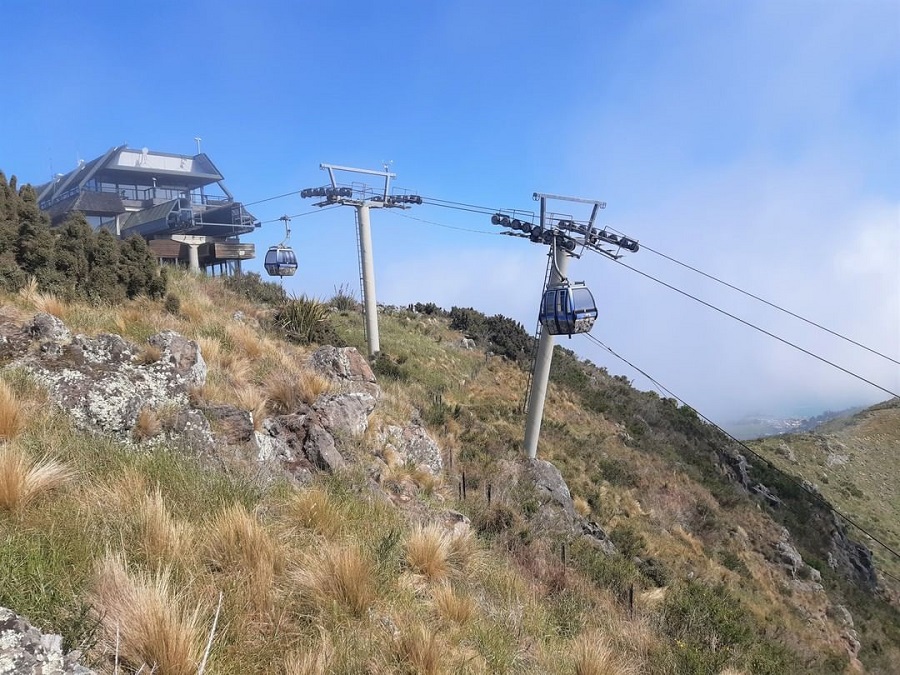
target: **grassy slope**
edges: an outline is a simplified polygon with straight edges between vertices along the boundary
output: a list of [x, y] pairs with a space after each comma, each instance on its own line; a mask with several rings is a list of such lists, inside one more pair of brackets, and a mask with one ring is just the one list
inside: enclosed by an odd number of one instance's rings
[[[586, 547], [570, 544], [563, 567], [560, 542], [536, 540], [525, 517], [535, 504], [527, 490], [503, 480], [520, 449], [522, 370], [503, 359], [450, 346], [458, 337], [441, 318], [401, 314], [381, 317], [382, 344], [394, 365], [381, 381], [387, 395], [375, 414], [375, 425], [424, 419], [452, 462], [443, 487], [421, 481], [398, 466], [389, 479], [419, 493], [425, 511], [451, 506], [469, 514], [480, 533], [475, 553], [448, 565], [444, 575], [426, 575], [406, 554], [415, 528], [404, 510], [389, 506], [362, 488], [366, 477], [354, 472], [297, 495], [286, 484], [259, 485], [236, 469], [224, 475], [173, 451], [137, 452], [75, 432], [64, 418], [40, 405], [41, 394], [14, 373], [4, 373], [23, 404], [33, 406], [25, 429], [11, 444], [36, 456], [48, 452], [80, 470], [76, 480], [17, 514], [0, 513], [0, 600], [48, 628], [63, 632], [70, 646], [87, 645], [94, 660], [109, 652], [109, 627], [99, 627], [88, 603], [97, 599], [95, 566], [107, 550], [125, 552], [132, 572], [169, 566], [184, 595], [176, 602], [190, 609], [198, 605], [205, 632], [221, 589], [225, 592], [223, 616], [212, 654], [210, 672], [572, 672], [577, 662], [599, 663], [595, 647], [610, 644], [615, 673], [628, 663], [644, 672], [715, 672], [729, 665], [750, 672], [840, 672], [846, 662], [835, 625], [825, 617], [820, 598], [795, 591], [767, 561], [767, 546], [778, 538], [778, 527], [751, 502], [716, 486], [669, 447], [659, 403], [608, 377], [588, 412], [583, 397], [564, 386], [551, 385], [540, 453], [560, 466], [582, 511], [602, 524], [627, 555], [607, 558]], [[119, 332], [138, 342], [164, 327], [202, 340], [210, 361], [210, 380], [202, 396], [251, 407], [267, 394], [273, 372], [295, 371], [308, 349], [285, 344], [263, 328], [247, 330], [229, 319], [234, 310], [264, 320], [265, 311], [224, 291], [218, 281], [176, 277], [173, 288], [182, 305], [178, 316], [142, 299], [118, 309], [58, 308], [75, 332]], [[337, 568], [321, 556], [348, 550], [359, 551], [365, 563], [354, 584], [370, 588], [365, 613], [309, 570]], [[222, 524], [234, 503], [242, 505], [257, 528], [253, 547], [240, 546], [221, 562], [235, 538]], [[349, 343], [362, 348], [361, 320], [350, 312], [332, 316], [339, 333]], [[37, 305], [35, 298], [6, 297], [0, 303], [27, 313]], [[456, 502], [457, 482], [466, 471], [470, 498]], [[624, 599], [632, 582], [638, 591], [633, 616]], [[373, 436], [360, 439], [360, 451], [379, 452]], [[326, 505], [310, 509], [308, 500], [324, 493]], [[247, 549], [270, 551], [260, 559], [239, 554]], [[897, 645], [883, 645], [885, 661], [897, 653]], [[160, 487], [165, 517], [152, 496]], [[327, 664], [315, 654], [331, 655]]]

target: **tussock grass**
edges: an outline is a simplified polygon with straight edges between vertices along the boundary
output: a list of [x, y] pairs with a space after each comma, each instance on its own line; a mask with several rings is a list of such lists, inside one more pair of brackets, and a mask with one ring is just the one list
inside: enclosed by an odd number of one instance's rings
[[227, 334], [236, 351], [251, 360], [259, 359], [263, 354], [265, 347], [264, 341], [253, 328], [241, 323], [232, 323], [227, 326]]
[[326, 379], [313, 372], [305, 370], [283, 372], [274, 376], [265, 386], [265, 392], [268, 399], [273, 413], [278, 414], [289, 414], [297, 411], [301, 404], [312, 405], [321, 394], [329, 390], [330, 384]]
[[575, 496], [573, 499], [573, 505], [576, 512], [582, 516], [585, 517], [589, 516], [591, 512], [591, 508], [587, 501], [583, 497], [579, 496]]
[[415, 526], [408, 536], [406, 544], [406, 561], [411, 568], [432, 581], [439, 581], [445, 579], [451, 569], [448, 562], [449, 554], [449, 540], [444, 529], [439, 525], [433, 524]]
[[205, 559], [214, 571], [227, 574], [235, 578], [239, 586], [247, 591], [250, 603], [258, 610], [270, 609], [276, 576], [283, 563], [280, 553], [270, 533], [253, 513], [249, 512], [242, 504], [234, 504], [220, 513], [210, 526], [204, 548]]
[[312, 487], [292, 494], [287, 503], [285, 513], [291, 524], [295, 524], [330, 539], [336, 536], [340, 532], [345, 516], [326, 490], [320, 487]]
[[248, 385], [234, 390], [233, 397], [238, 407], [249, 412], [252, 418], [254, 429], [258, 431], [262, 428], [262, 424], [266, 417], [268, 404], [268, 400], [262, 392], [256, 387], [252, 385]]
[[456, 593], [449, 584], [438, 586], [432, 591], [432, 599], [438, 615], [445, 620], [462, 625], [466, 624], [472, 617], [475, 611], [475, 603], [470, 596]]
[[141, 365], [149, 365], [158, 362], [162, 355], [162, 350], [157, 346], [149, 344], [144, 344], [135, 358], [136, 362]]
[[194, 529], [189, 523], [177, 521], [170, 513], [158, 486], [153, 492], [143, 497], [138, 512], [138, 523], [140, 531], [142, 549], [148, 560], [159, 562], [185, 562], [193, 555]]
[[436, 632], [421, 624], [416, 623], [403, 630], [396, 641], [396, 655], [402, 672], [409, 672], [418, 675], [438, 675], [444, 672], [447, 661], [444, 648]]
[[151, 439], [158, 435], [162, 430], [162, 423], [158, 414], [153, 408], [142, 408], [139, 413], [132, 431], [132, 437], [139, 442]]
[[342, 608], [354, 616], [362, 616], [375, 600], [375, 572], [373, 564], [365, 553], [355, 544], [330, 543], [317, 551], [307, 554], [304, 558], [299, 569], [295, 570], [292, 578], [320, 610], [336, 605]]
[[0, 378], [0, 441], [4, 440], [8, 441], [13, 439], [21, 432], [25, 425], [26, 418], [24, 405], [15, 394], [10, 386], [4, 379]]
[[474, 556], [476, 549], [474, 539], [470, 531], [466, 530], [460, 533], [449, 532], [439, 524], [433, 523], [425, 525], [416, 525], [409, 534], [406, 544], [406, 561], [410, 568], [432, 581], [441, 581], [453, 573], [462, 572]]
[[196, 675], [205, 635], [198, 610], [188, 611], [184, 593], [177, 592], [172, 582], [170, 568], [164, 567], [152, 574], [145, 572], [130, 573], [123, 557], [108, 553], [97, 565], [93, 587], [89, 596], [103, 630], [103, 646], [110, 659], [117, 652], [121, 662], [133, 669], [143, 669], [170, 675]]
[[20, 512], [41, 495], [63, 484], [74, 477], [74, 473], [67, 465], [45, 456], [34, 461], [22, 448], [14, 445], [0, 446], [0, 509], [16, 513]]
[[575, 675], [631, 675], [634, 671], [631, 664], [622, 660], [621, 656], [613, 651], [602, 634], [596, 631], [589, 631], [577, 637], [571, 645], [572, 662]]
[[283, 665], [285, 675], [327, 675], [334, 655], [334, 648], [326, 633], [314, 649], [306, 652], [294, 652], [286, 656]]
[[106, 517], [110, 514], [119, 514], [128, 512], [140, 506], [149, 490], [146, 475], [133, 467], [123, 467], [105, 481], [93, 484], [90, 490], [81, 491], [79, 499], [84, 502], [88, 508], [96, 511]]

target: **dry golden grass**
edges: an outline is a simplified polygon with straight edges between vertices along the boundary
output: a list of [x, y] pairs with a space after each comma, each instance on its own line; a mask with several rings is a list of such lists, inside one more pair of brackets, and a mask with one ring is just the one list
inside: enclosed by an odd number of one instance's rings
[[236, 350], [248, 359], [255, 360], [259, 359], [263, 354], [265, 346], [263, 341], [255, 330], [245, 324], [239, 323], [232, 323], [227, 326], [227, 333], [231, 340]]
[[295, 412], [301, 404], [312, 405], [321, 394], [329, 390], [330, 385], [327, 380], [315, 373], [305, 370], [301, 370], [293, 372], [289, 371], [281, 373], [275, 376], [267, 383], [265, 391], [273, 413], [278, 414], [289, 414]]
[[267, 529], [261, 524], [255, 514], [250, 512], [241, 504], [236, 504], [221, 512], [209, 529], [204, 548], [204, 554], [207, 561], [214, 570], [235, 575], [240, 585], [248, 591], [250, 602], [256, 610], [267, 610], [270, 606], [276, 577], [282, 566], [281, 554]]
[[294, 572], [293, 579], [307, 596], [320, 610], [336, 604], [355, 616], [362, 616], [375, 600], [375, 581], [374, 568], [368, 557], [355, 544], [343, 545], [336, 543], [330, 543], [320, 549], [305, 556], [299, 569]]
[[462, 625], [466, 624], [474, 614], [475, 604], [470, 596], [457, 594], [449, 584], [437, 586], [432, 593], [432, 598], [436, 610], [439, 616], [448, 621]]
[[262, 424], [266, 417], [268, 400], [254, 385], [247, 385], [233, 391], [233, 398], [237, 406], [242, 409], [248, 411], [251, 415], [254, 429], [258, 431], [262, 428]]
[[0, 509], [12, 512], [20, 512], [41, 495], [65, 483], [74, 476], [74, 472], [66, 465], [46, 457], [33, 461], [22, 448], [11, 445], [5, 445], [0, 448]]
[[117, 652], [120, 662], [135, 670], [140, 668], [169, 675], [196, 675], [205, 634], [197, 610], [187, 611], [185, 595], [177, 593], [172, 583], [169, 568], [163, 568], [154, 574], [143, 572], [133, 574], [129, 572], [122, 557], [108, 554], [97, 564], [93, 587], [89, 597], [103, 630], [102, 646], [110, 657]]
[[69, 308], [68, 304], [52, 294], [48, 293], [41, 293], [36, 297], [35, 307], [38, 311], [47, 313], [64, 320], [67, 314]]
[[575, 496], [573, 500], [573, 504], [575, 511], [579, 514], [584, 517], [588, 517], [591, 512], [591, 508], [587, 501], [583, 498], [579, 496]]
[[218, 367], [219, 365], [223, 350], [221, 342], [214, 338], [202, 336], [196, 340], [202, 355], [206, 363], [211, 367]]
[[134, 468], [126, 467], [120, 472], [110, 477], [110, 482], [102, 482], [92, 485], [91, 489], [80, 491], [78, 497], [88, 510], [104, 514], [119, 514], [131, 511], [139, 506], [147, 493], [149, 488], [146, 476]]
[[13, 439], [21, 432], [25, 425], [26, 418], [24, 405], [18, 399], [10, 386], [0, 377], [0, 441], [4, 440], [8, 441]]
[[250, 360], [233, 351], [223, 351], [219, 359], [218, 365], [223, 375], [230, 386], [236, 389], [244, 387], [248, 383], [253, 369]]
[[475, 540], [470, 530], [464, 530], [460, 532], [450, 532], [436, 522], [426, 525], [416, 525], [408, 536], [406, 544], [406, 561], [410, 568], [432, 581], [439, 581], [454, 573], [465, 571], [476, 552]]
[[660, 588], [654, 588], [640, 593], [639, 598], [641, 606], [649, 608], [655, 608], [661, 605], [665, 598], [668, 590], [665, 586]]
[[437, 634], [422, 624], [415, 624], [402, 631], [396, 642], [396, 656], [404, 668], [418, 675], [436, 675], [445, 672], [444, 666], [447, 661], [443, 647]]
[[623, 662], [621, 656], [613, 652], [603, 635], [596, 631], [589, 631], [580, 635], [572, 642], [571, 651], [575, 675], [629, 675], [634, 672], [633, 668], [630, 663]]
[[446, 578], [450, 571], [450, 566], [448, 560], [450, 553], [449, 547], [450, 543], [446, 532], [439, 524], [416, 525], [408, 536], [406, 544], [406, 561], [410, 567], [430, 580], [437, 581]]
[[173, 518], [166, 505], [158, 486], [152, 493], [143, 497], [138, 512], [138, 523], [140, 532], [142, 549], [148, 560], [159, 562], [186, 562], [192, 555], [194, 550], [193, 545], [195, 538], [194, 528], [188, 522], [180, 522]]
[[297, 524], [306, 529], [311, 530], [327, 538], [332, 538], [340, 532], [344, 519], [344, 515], [325, 490], [319, 487], [311, 487], [292, 494], [287, 503], [285, 513], [291, 524]]
[[142, 347], [137, 355], [136, 354], [135, 361], [141, 365], [147, 365], [158, 362], [162, 356], [162, 350], [157, 346], [149, 344], [142, 345]]
[[324, 675], [329, 672], [329, 668], [334, 652], [334, 648], [327, 634], [323, 634], [321, 641], [316, 645], [315, 649], [305, 652], [296, 652], [289, 654], [285, 657], [283, 668], [285, 675]]
[[142, 408], [139, 413], [132, 431], [132, 437], [139, 442], [153, 438], [161, 432], [162, 428], [162, 424], [159, 416], [156, 411], [151, 408]]
[[448, 564], [455, 570], [462, 572], [469, 568], [473, 560], [476, 558], [477, 550], [476, 540], [471, 530], [467, 528], [462, 530], [447, 533], [448, 547]]

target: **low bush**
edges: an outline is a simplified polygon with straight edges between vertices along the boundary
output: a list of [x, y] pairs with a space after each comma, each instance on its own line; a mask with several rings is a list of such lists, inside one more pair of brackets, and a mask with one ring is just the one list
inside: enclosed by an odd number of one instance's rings
[[252, 272], [225, 278], [223, 283], [227, 289], [251, 301], [273, 306], [279, 306], [287, 300], [287, 295], [283, 287], [276, 283], [263, 280], [259, 274]]

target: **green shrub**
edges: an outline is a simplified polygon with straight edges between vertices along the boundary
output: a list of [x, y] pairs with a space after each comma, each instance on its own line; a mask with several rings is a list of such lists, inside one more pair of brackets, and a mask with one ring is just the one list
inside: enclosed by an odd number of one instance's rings
[[610, 555], [605, 553], [586, 541], [580, 540], [572, 544], [571, 551], [572, 559], [576, 567], [598, 586], [609, 590], [621, 599], [625, 598], [631, 586], [638, 579], [638, 572], [633, 562], [621, 555], [616, 554]]
[[408, 378], [408, 374], [401, 366], [398, 359], [392, 357], [384, 352], [380, 352], [377, 356], [373, 364], [373, 371], [376, 376], [386, 378], [397, 381], [406, 381]]
[[325, 330], [324, 326], [330, 313], [330, 308], [325, 304], [315, 299], [304, 296], [290, 298], [280, 306], [275, 314], [274, 320], [277, 327], [284, 332], [287, 337], [302, 344], [308, 344], [320, 341], [315, 338], [321, 336]]
[[627, 523], [617, 525], [609, 532], [609, 536], [612, 541], [621, 554], [628, 558], [632, 558], [642, 554], [646, 546], [646, 542], [643, 536], [635, 530], [633, 526]]
[[224, 278], [224, 286], [231, 291], [251, 301], [274, 306], [282, 305], [287, 299], [287, 295], [282, 286], [276, 283], [263, 280], [259, 274], [251, 272], [236, 276]]
[[359, 308], [359, 304], [355, 296], [346, 283], [335, 288], [335, 292], [328, 304], [340, 311], [354, 311]]
[[164, 303], [164, 308], [166, 312], [177, 315], [180, 311], [181, 307], [181, 302], [179, 297], [171, 293], [166, 295]]

